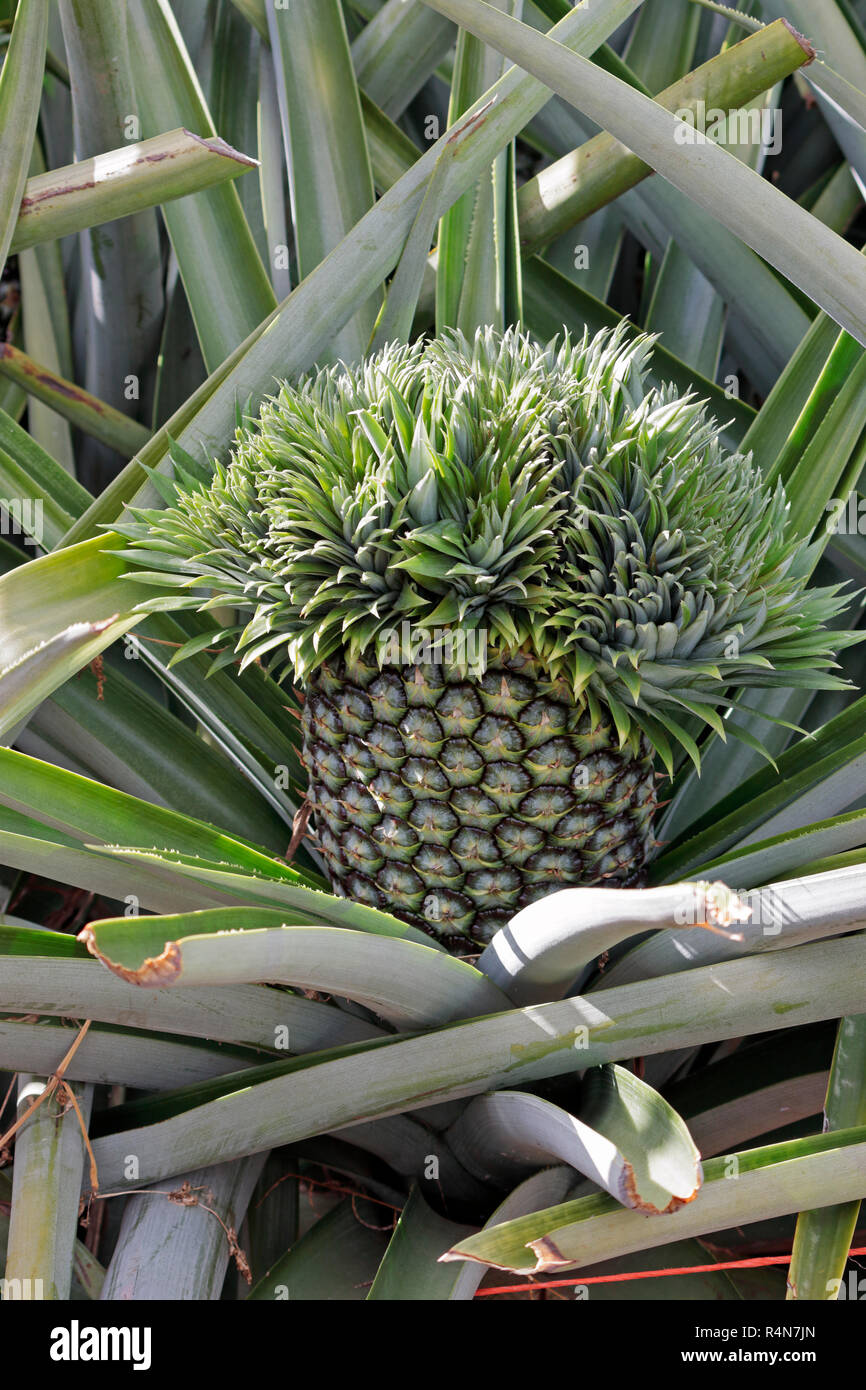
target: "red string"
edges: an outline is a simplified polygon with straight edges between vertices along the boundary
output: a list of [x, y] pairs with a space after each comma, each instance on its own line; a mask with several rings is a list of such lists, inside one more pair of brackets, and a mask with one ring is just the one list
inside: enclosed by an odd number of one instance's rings
[[[488, 1296], [496, 1294], [515, 1293], [548, 1288], [572, 1287], [579, 1285], [601, 1284], [651, 1278], [714, 1272], [732, 1269], [754, 1268], [764, 1266], [786, 1264], [790, 1262], [791, 1253], [779, 1256], [760, 1257], [743, 1260], [714, 1263], [699, 1266], [641, 1271], [561, 1280], [482, 1288], [477, 1291], [476, 1297]], [[849, 1257], [866, 1254], [866, 1246], [849, 1250]]]

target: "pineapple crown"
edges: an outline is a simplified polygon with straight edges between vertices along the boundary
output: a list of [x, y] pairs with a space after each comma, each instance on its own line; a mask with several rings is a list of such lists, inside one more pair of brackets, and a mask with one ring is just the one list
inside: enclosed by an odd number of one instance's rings
[[[648, 735], [668, 763], [670, 735], [695, 758], [694, 718], [722, 732], [732, 726], [718, 716], [732, 686], [838, 686], [829, 653], [855, 638], [822, 627], [844, 606], [837, 589], [806, 588], [810, 566], [805, 543], [786, 534], [787, 502], [781, 484], [768, 489], [750, 455], [726, 453], [702, 402], [645, 380], [654, 340], [621, 329], [574, 342], [567, 335], [542, 347], [518, 330], [481, 329], [471, 342], [458, 331], [409, 346], [390, 345], [356, 367], [334, 366], [282, 387], [237, 433], [231, 462], [198, 479], [175, 458], [176, 480], [168, 509], [133, 512], [134, 521], [118, 527], [134, 544], [122, 553], [139, 567], [133, 578], [170, 589], [140, 609], [234, 609], [222, 631], [230, 644], [214, 665], [264, 658], [271, 673], [303, 680], [329, 659], [394, 661], [394, 632], [446, 646], [457, 666], [465, 649], [482, 668], [487, 654], [529, 653], [558, 686], [566, 680], [575, 699], [611, 715], [622, 743]], [[211, 634], [186, 644], [179, 657], [201, 649]]]

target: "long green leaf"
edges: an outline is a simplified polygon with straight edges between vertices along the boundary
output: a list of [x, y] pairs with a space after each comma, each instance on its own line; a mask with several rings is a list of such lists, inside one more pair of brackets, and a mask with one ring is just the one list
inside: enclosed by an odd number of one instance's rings
[[285, 862], [238, 838], [184, 814], [160, 807], [9, 749], [0, 749], [0, 805], [36, 818], [44, 824], [76, 839], [83, 845], [139, 844], [219, 862], [223, 867], [242, 870], [300, 886], [308, 880]]
[[[272, 311], [276, 300], [241, 206], [239, 194], [233, 183], [224, 183], [166, 206], [162, 212], [177, 258], [207, 368], [213, 372]], [[144, 135], [155, 136], [168, 127], [181, 126], [210, 141], [218, 135], [168, 0], [131, 0], [127, 7], [130, 39], [136, 50], [136, 91]]]
[[174, 1191], [189, 1186], [190, 1201], [168, 1200], [165, 1194], [139, 1194], [126, 1203], [114, 1252], [107, 1269], [101, 1296], [102, 1300], [161, 1300], [182, 1301], [219, 1300], [232, 1250], [227, 1231], [239, 1231], [251, 1196], [265, 1162], [264, 1154], [237, 1164], [223, 1164], [178, 1176], [174, 1181]]
[[287, 694], [253, 665], [241, 673], [226, 670], [212, 671], [212, 657], [203, 651], [171, 666], [170, 658], [178, 648], [204, 630], [191, 615], [177, 615], [175, 620], [165, 616], [152, 620], [147, 629], [155, 641], [144, 640], [134, 649], [242, 774], [247, 783], [291, 826], [306, 787], [306, 775], [299, 762], [293, 738], [292, 719], [286, 715]]
[[700, 1156], [684, 1122], [659, 1094], [623, 1067], [609, 1066], [590, 1069], [583, 1081], [579, 1118], [537, 1096], [505, 1090], [472, 1101], [447, 1134], [458, 1157], [474, 1174], [503, 1186], [526, 1174], [526, 1169], [560, 1161], [571, 1166], [625, 1206], [653, 1215], [673, 1211], [693, 1199], [701, 1183]]
[[246, 1240], [247, 1256], [254, 1283], [260, 1281], [282, 1256], [286, 1249], [297, 1241], [300, 1221], [300, 1179], [293, 1175], [294, 1169], [291, 1150], [269, 1154], [250, 1200], [246, 1222]]
[[[65, 1104], [54, 1091], [24, 1122], [17, 1134], [5, 1279], [34, 1281], [35, 1297], [52, 1301], [68, 1299], [70, 1294], [80, 1192], [85, 1160], [85, 1146], [79, 1114], [87, 1125], [92, 1101], [92, 1087], [72, 1083], [75, 1106]], [[47, 1079], [25, 1073], [18, 1081], [18, 1118], [23, 1119], [36, 1099], [45, 1094]]]
[[44, 67], [48, 30], [49, 0], [19, 0], [10, 42], [0, 74], [0, 265], [5, 263], [18, 217], [19, 207], [26, 183], [41, 100], [41, 77]]
[[[458, 327], [471, 338], [478, 327], [492, 325], [500, 329], [523, 316], [518, 305], [509, 303], [509, 252], [513, 251], [516, 235], [513, 203], [515, 195], [513, 149], [502, 150], [490, 170], [449, 208], [439, 227], [436, 293], [436, 325], [439, 333], [446, 327]], [[477, 98], [497, 81], [505, 67], [504, 59], [466, 32], [459, 32], [448, 116], [452, 127]], [[514, 17], [521, 17], [522, 0], [493, 0], [495, 7]]]
[[572, 1269], [633, 1251], [797, 1211], [799, 1205], [813, 1200], [827, 1205], [834, 1193], [858, 1195], [862, 1184], [862, 1165], [866, 1157], [866, 1129], [862, 1127], [711, 1159], [705, 1167], [705, 1184], [694, 1201], [670, 1222], [648, 1222], [641, 1213], [622, 1210], [608, 1195], [589, 1196], [490, 1229], [455, 1246], [448, 1259], [476, 1259], [495, 1266], [527, 1274]]
[[259, 33], [263, 38], [267, 39], [268, 35], [265, 0], [231, 0], [238, 10]]
[[[317, 0], [315, 6], [268, 7], [268, 24], [276, 70], [291, 191], [295, 246], [300, 280], [321, 263], [373, 206], [375, 195], [358, 93], [340, 0]], [[362, 355], [369, 341], [378, 304], [372, 295], [336, 333], [332, 355], [353, 360]]]
[[[387, 1242], [386, 1231], [359, 1219], [356, 1200], [344, 1200], [323, 1217], [272, 1266], [250, 1292], [249, 1300], [330, 1301], [362, 1301], [381, 1261]], [[378, 1206], [371, 1211], [380, 1228], [387, 1214]]]
[[3, 634], [3, 667], [0, 671], [0, 737], [10, 734], [42, 700], [137, 621], [129, 611], [136, 586], [117, 582], [124, 565], [109, 552], [103, 537], [97, 537], [72, 551], [55, 552], [9, 572], [0, 579], [0, 630]]
[[13, 524], [17, 524], [21, 531], [30, 535], [32, 542], [49, 549], [59, 541], [75, 517], [83, 512], [91, 499], [90, 494], [76, 482], [65, 469], [4, 411], [0, 410], [0, 490], [3, 506]]
[[375, 1117], [578, 1070], [601, 1063], [761, 1030], [767, 1031], [851, 1012], [861, 1007], [866, 981], [866, 942], [857, 936], [693, 971], [681, 977], [649, 981], [470, 1022], [456, 1024], [423, 1035], [355, 1046], [332, 1058], [326, 1054], [281, 1065], [282, 1074], [201, 1105], [194, 1112], [97, 1140], [93, 1148], [107, 1183], [119, 1179], [125, 1154], [138, 1154], [143, 1185], [191, 1166], [252, 1152]]
[[[653, 165], [641, 159], [611, 134], [601, 133], [563, 156], [523, 184], [518, 194], [521, 242], [525, 252], [540, 251], [552, 238], [625, 192], [653, 172]], [[707, 109], [736, 110], [808, 61], [808, 55], [787, 26], [781, 20], [758, 35], [749, 36], [659, 92], [655, 100], [670, 112], [698, 112], [701, 101]]]
[[83, 1018], [161, 1033], [170, 1033], [291, 1054], [308, 1052], [379, 1036], [378, 1027], [329, 1005], [280, 990], [251, 986], [175, 988], [169, 990], [145, 990], [104, 969], [90, 956], [82, 943], [66, 935], [37, 929], [0, 925], [0, 955], [3, 965], [0, 981], [0, 1012]]
[[[217, 4], [213, 30], [209, 94], [209, 104], [215, 125], [222, 138], [237, 150], [257, 153], [259, 146], [259, 124], [261, 119], [259, 88], [261, 70], [269, 66], [263, 59], [261, 38], [254, 28], [248, 24], [229, 0]], [[259, 173], [239, 180], [237, 187], [246, 218], [259, 253], [266, 268], [271, 260], [265, 228], [262, 189], [267, 176], [260, 168]]]
[[[190, 910], [204, 907], [264, 903], [277, 907], [288, 902], [279, 880], [264, 879], [228, 869], [221, 863], [189, 858], [181, 864], [170, 852], [161, 853], [83, 845], [79, 839], [64, 834], [41, 819], [7, 808], [0, 809], [0, 838], [3, 844], [2, 859], [6, 864], [30, 873], [42, 874], [121, 901], [133, 893], [143, 907], [153, 911]], [[353, 906], [347, 902], [338, 917], [355, 916]], [[313, 920], [321, 920], [321, 913], [313, 912]], [[310, 881], [319, 886], [315, 875]]]
[[[238, 769], [212, 744], [204, 739], [111, 661], [98, 673], [87, 669], [63, 686], [35, 712], [16, 744], [21, 751], [107, 784], [136, 797], [217, 825], [226, 818], [230, 806], [233, 831], [277, 854], [285, 852], [289, 834], [285, 821]], [[127, 645], [125, 651], [135, 653], [134, 645]]]
[[[861, 1205], [858, 1199], [845, 1204], [821, 1207], [815, 1210], [801, 1212], [798, 1220], [788, 1278], [788, 1299], [827, 1299], [838, 1297]], [[866, 1013], [840, 1020], [824, 1108], [825, 1130], [838, 1131], [866, 1123]]]
[[646, 0], [636, 17], [622, 58], [652, 92], [657, 92], [691, 68], [701, 18], [699, 9], [689, 0]]
[[[104, 1276], [103, 1268], [81, 1240], [76, 1239], [73, 1252], [73, 1264], [71, 1288], [71, 1297], [76, 1300], [98, 1300]], [[5, 1266], [9, 1221], [7, 1211], [11, 1205], [12, 1181], [11, 1170], [0, 1172], [0, 1267]]]
[[442, 1301], [451, 1299], [456, 1281], [455, 1271], [447, 1269], [437, 1262], [450, 1244], [465, 1238], [475, 1231], [473, 1227], [460, 1226], [432, 1211], [416, 1186], [403, 1210], [367, 1297], [368, 1301]]
[[[123, 1026], [92, 1024], [67, 1071], [66, 1080], [85, 1079], [100, 1084], [163, 1089], [180, 1084], [202, 1083], [231, 1074], [251, 1065], [255, 1054], [244, 1049], [197, 1039], [175, 1038], [168, 1034], [145, 1033]], [[24, 1073], [31, 1066], [46, 1075], [54, 1074], [75, 1038], [75, 1032], [66, 1021], [44, 1019], [36, 1023], [0, 1016], [0, 1070]]]
[[267, 255], [267, 267], [278, 302], [283, 301], [291, 291], [291, 267], [284, 250], [289, 244], [288, 196], [285, 176], [284, 153], [277, 86], [273, 63], [263, 50], [259, 62], [257, 129], [260, 170], [260, 191]]
[[453, 24], [429, 10], [418, 0], [388, 0], [352, 43], [352, 57], [359, 84], [371, 100], [395, 121], [400, 116], [437, 66], [453, 46], [456, 35]]
[[[370, 344], [370, 351], [375, 352], [394, 341], [406, 342], [410, 339], [429, 264], [428, 252], [438, 224], [443, 226], [449, 213], [441, 223], [438, 215], [450, 163], [459, 157], [462, 143], [475, 126], [471, 118], [451, 136], [441, 155], [405, 244], [404, 249], [388, 290], [387, 299], [376, 325], [375, 332]], [[479, 273], [484, 279], [484, 271], [479, 266]]]
[[187, 898], [192, 893], [199, 895], [195, 907], [226, 906], [267, 906], [291, 909], [312, 924], [344, 927], [407, 939], [430, 949], [445, 950], [419, 929], [406, 925], [389, 914], [350, 899], [337, 897], [321, 890], [313, 877], [302, 884], [289, 879], [242, 871], [224, 863], [170, 850], [159, 852], [141, 847], [102, 846], [102, 853], [135, 868], [148, 868], [170, 889]]
[[785, 274], [859, 341], [866, 343], [866, 264], [849, 245], [737, 159], [696, 131], [695, 143], [678, 144], [679, 121], [659, 105], [576, 54], [564, 52], [554, 41], [484, 5], [480, 0], [425, 0], [431, 7], [457, 21], [525, 67], [643, 157], [673, 185], [708, 209], [719, 221]]
[[677, 883], [668, 887], [638, 890], [597, 888], [564, 889], [522, 909], [496, 934], [479, 959], [478, 968], [503, 989], [513, 1003], [523, 1005], [562, 997], [588, 964], [630, 938], [648, 932], [661, 932], [684, 923], [694, 926], [736, 927], [749, 916], [750, 909], [722, 886], [709, 899], [703, 883]]
[[831, 1022], [746, 1041], [731, 1054], [695, 1070], [665, 1090], [668, 1100], [683, 1116], [704, 1158], [726, 1152], [820, 1114], [826, 1090], [835, 1029]]
[[720, 295], [677, 243], [671, 240], [659, 273], [645, 323], [646, 331], [659, 334], [661, 342], [706, 377], [715, 379], [723, 344], [726, 307]]
[[224, 910], [160, 917], [118, 918], [90, 922], [83, 937], [92, 953], [124, 979], [150, 987], [234, 984], [268, 982], [316, 990], [356, 1000], [393, 1024], [408, 1029], [508, 1007], [507, 997], [470, 965], [448, 955], [397, 937], [327, 927], [286, 925], [285, 914], [266, 909]]
[[[153, 383], [153, 366], [164, 306], [158, 219], [151, 208], [84, 233], [79, 240], [83, 280], [94, 290], [82, 300], [79, 323], [84, 341], [79, 348], [84, 358], [83, 384], [90, 393], [125, 414], [138, 415], [146, 410]], [[85, 159], [119, 147], [130, 133], [129, 119], [138, 120], [134, 75], [139, 57], [128, 23], [128, 6], [95, 5], [84, 0], [58, 0], [71, 81], [75, 158]], [[79, 477], [96, 493], [116, 473], [118, 461], [114, 450], [89, 439], [79, 449]]]
[[37, 362], [10, 343], [1, 343], [0, 348], [0, 375], [17, 384], [34, 399], [43, 403], [86, 434], [126, 457], [139, 451], [150, 439], [150, 432], [142, 425], [107, 403], [62, 377], [43, 364]]
[[[866, 390], [866, 354], [861, 354], [802, 454], [786, 482], [786, 491], [791, 503], [789, 523], [793, 534], [806, 537], [823, 521], [823, 537], [827, 537], [835, 508], [831, 504], [835, 501], [845, 501], [848, 495], [842, 483], [846, 467], [857, 453], [866, 424], [866, 410], [863, 403]], [[855, 480], [862, 467], [862, 459], [854, 475]]]
[[217, 137], [203, 138], [181, 128], [79, 161], [27, 180], [10, 248], [11, 253], [195, 193], [250, 171], [257, 163]]
[[866, 736], [861, 734], [866, 706], [866, 697], [862, 697], [813, 735], [799, 740], [782, 755], [776, 769], [765, 767], [745, 780], [710, 810], [691, 823], [687, 831], [655, 861], [654, 873], [669, 878], [691, 871], [695, 866], [757, 836], [807, 824], [817, 815], [827, 816], [853, 805], [863, 784], [859, 761], [866, 752]]
[[[866, 926], [866, 912], [863, 907], [866, 872], [859, 863], [840, 865], [773, 883], [764, 888], [744, 895], [751, 912], [748, 920], [737, 923], [738, 938], [680, 927], [656, 932], [606, 967], [602, 980], [604, 987], [678, 972], [748, 954], [764, 952], [783, 953], [806, 942], [821, 940]], [[712, 895], [706, 907], [714, 904]]]
[[0, 410], [0, 447], [27, 476], [27, 485], [52, 502], [53, 506], [71, 517], [79, 517], [92, 500], [92, 495], [53, 460], [12, 417]]
[[[18, 276], [21, 288], [21, 339], [28, 353], [51, 369], [68, 377], [73, 375], [72, 334], [60, 244], [51, 243], [19, 253]], [[68, 423], [60, 416], [33, 400], [28, 407], [28, 429], [34, 439], [45, 448], [71, 476], [76, 470], [71, 434]], [[34, 141], [31, 159], [31, 173], [38, 176], [44, 171], [44, 158], [38, 136]]]

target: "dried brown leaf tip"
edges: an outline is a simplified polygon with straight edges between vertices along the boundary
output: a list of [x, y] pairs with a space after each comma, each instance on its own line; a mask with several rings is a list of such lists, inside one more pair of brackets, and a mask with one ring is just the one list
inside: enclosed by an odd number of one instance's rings
[[700, 1163], [697, 1163], [693, 1190], [686, 1196], [671, 1195], [669, 1202], [661, 1208], [650, 1202], [641, 1195], [632, 1165], [626, 1162], [623, 1169], [622, 1184], [626, 1206], [650, 1214], [670, 1214], [694, 1200], [700, 1190], [702, 1173]]
[[78, 939], [85, 945], [89, 952], [113, 973], [130, 983], [145, 987], [160, 987], [174, 982], [182, 972], [182, 955], [178, 942], [166, 942], [162, 952], [157, 957], [147, 957], [138, 968], [131, 969], [113, 961], [102, 952], [97, 945], [92, 926], [88, 925], [78, 935]]
[[528, 1244], [535, 1254], [537, 1259], [537, 1265], [533, 1273], [539, 1273], [571, 1267], [575, 1262], [565, 1257], [550, 1237], [543, 1237]]

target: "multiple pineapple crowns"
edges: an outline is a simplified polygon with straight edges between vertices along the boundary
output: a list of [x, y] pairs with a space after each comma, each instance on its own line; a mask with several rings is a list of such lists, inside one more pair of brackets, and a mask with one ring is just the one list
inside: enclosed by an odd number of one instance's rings
[[786, 501], [781, 485], [769, 491], [750, 457], [725, 452], [701, 402], [645, 383], [652, 340], [618, 331], [540, 346], [520, 332], [485, 329], [471, 341], [451, 331], [439, 340], [388, 347], [356, 368], [335, 367], [281, 388], [256, 420], [240, 427], [231, 462], [201, 484], [180, 468], [176, 496], [167, 510], [135, 512], [136, 521], [119, 528], [135, 545], [124, 553], [143, 569], [135, 577], [170, 589], [151, 607], [232, 608], [242, 622], [223, 631], [231, 646], [220, 661], [262, 659], [279, 678], [291, 671], [300, 683], [326, 661], [359, 658], [410, 664], [420, 650], [445, 651], [455, 666], [483, 668], [486, 655], [529, 654], [559, 689], [612, 717], [621, 741], [636, 745], [643, 730], [668, 763], [671, 736], [694, 754], [695, 718], [719, 729], [726, 688], [753, 685], [830, 685], [830, 651], [847, 639], [821, 628], [842, 606], [836, 590], [808, 588], [805, 546], [785, 535]]

